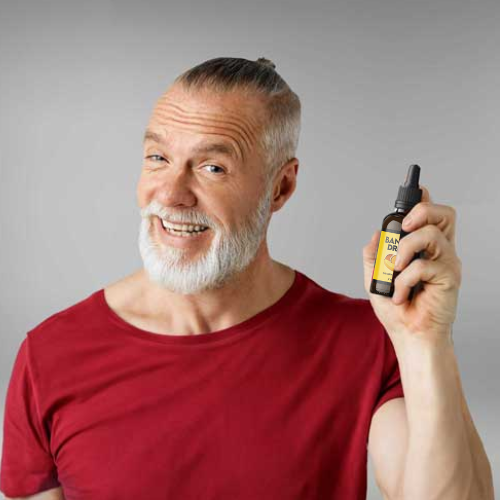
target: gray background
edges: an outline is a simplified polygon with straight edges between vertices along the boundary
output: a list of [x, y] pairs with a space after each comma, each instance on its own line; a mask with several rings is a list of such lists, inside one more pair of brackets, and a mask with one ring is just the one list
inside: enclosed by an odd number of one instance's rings
[[[293, 266], [331, 290], [366, 298], [363, 286], [362, 249], [392, 207], [409, 163], [418, 163], [422, 168], [421, 183], [428, 187], [435, 203], [450, 204], [458, 210], [457, 251], [463, 262], [463, 279], [454, 336], [467, 401], [495, 472], [500, 470], [498, 333], [499, 265], [498, 225], [500, 177], [498, 160], [500, 61], [500, 4], [496, 1], [382, 1], [302, 2], [294, 1], [136, 2], [0, 1], [0, 84], [1, 374], [3, 399], [18, 346], [27, 332], [45, 318], [142, 266], [137, 244], [140, 217], [134, 196], [142, 159], [141, 138], [154, 102], [177, 74], [211, 57], [269, 57], [301, 99], [303, 108], [297, 191], [271, 222], [268, 239], [272, 257]], [[369, 461], [369, 500], [380, 498]]]

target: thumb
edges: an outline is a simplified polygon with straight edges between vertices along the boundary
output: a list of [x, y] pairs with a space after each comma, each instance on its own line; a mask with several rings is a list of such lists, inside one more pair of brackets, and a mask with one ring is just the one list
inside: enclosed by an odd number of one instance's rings
[[363, 247], [363, 256], [364, 278], [364, 284], [366, 292], [369, 293], [369, 289], [371, 284], [374, 268], [378, 247], [381, 231], [377, 229], [373, 234], [368, 244]]

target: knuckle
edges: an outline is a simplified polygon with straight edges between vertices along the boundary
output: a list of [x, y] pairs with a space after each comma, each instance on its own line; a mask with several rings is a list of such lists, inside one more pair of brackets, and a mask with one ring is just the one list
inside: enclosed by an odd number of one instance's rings
[[422, 205], [423, 202], [421, 202], [419, 203], [413, 207], [407, 215], [414, 219], [416, 219], [420, 212]]
[[414, 265], [415, 271], [416, 273], [420, 273], [423, 271], [427, 264], [422, 258], [417, 258], [416, 260], [415, 258]]
[[404, 280], [405, 276], [404, 274], [400, 274], [395, 278], [394, 282], [395, 286], [399, 288], [404, 285]]
[[442, 232], [437, 226], [433, 224], [430, 224], [426, 226], [426, 229], [429, 234], [430, 237], [434, 239], [438, 239], [442, 233]]

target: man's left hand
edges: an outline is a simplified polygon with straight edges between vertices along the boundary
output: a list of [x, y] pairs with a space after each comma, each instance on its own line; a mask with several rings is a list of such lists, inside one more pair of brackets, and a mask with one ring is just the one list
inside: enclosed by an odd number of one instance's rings
[[[392, 298], [374, 294], [369, 291], [380, 237], [380, 230], [376, 231], [367, 245], [363, 247], [364, 285], [375, 313], [387, 331], [394, 343], [400, 335], [417, 335], [426, 342], [438, 342], [444, 340], [451, 340], [452, 326], [456, 316], [459, 289], [461, 282], [462, 263], [455, 250], [456, 210], [451, 206], [435, 204], [431, 201], [429, 191], [424, 186], [419, 185], [423, 192], [421, 201], [404, 217], [402, 230], [409, 233], [399, 240], [395, 271], [402, 271], [394, 279], [394, 294]], [[408, 297], [412, 286], [416, 285], [421, 280], [423, 287], [409, 302]], [[423, 258], [417, 258], [410, 263], [415, 253], [425, 251]], [[443, 339], [444, 335], [450, 338]]]

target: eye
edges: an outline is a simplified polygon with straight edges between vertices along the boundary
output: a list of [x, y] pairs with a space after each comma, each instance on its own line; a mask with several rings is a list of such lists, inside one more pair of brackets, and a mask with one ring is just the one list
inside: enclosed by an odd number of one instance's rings
[[205, 167], [213, 167], [220, 170], [222, 174], [224, 171], [224, 169], [223, 168], [216, 165], [205, 165]]
[[[149, 155], [151, 156], [147, 156], [146, 159], [150, 159], [154, 158], [154, 157], [163, 159], [164, 161], [164, 158], [159, 155]], [[152, 160], [155, 161], [157, 160]]]

